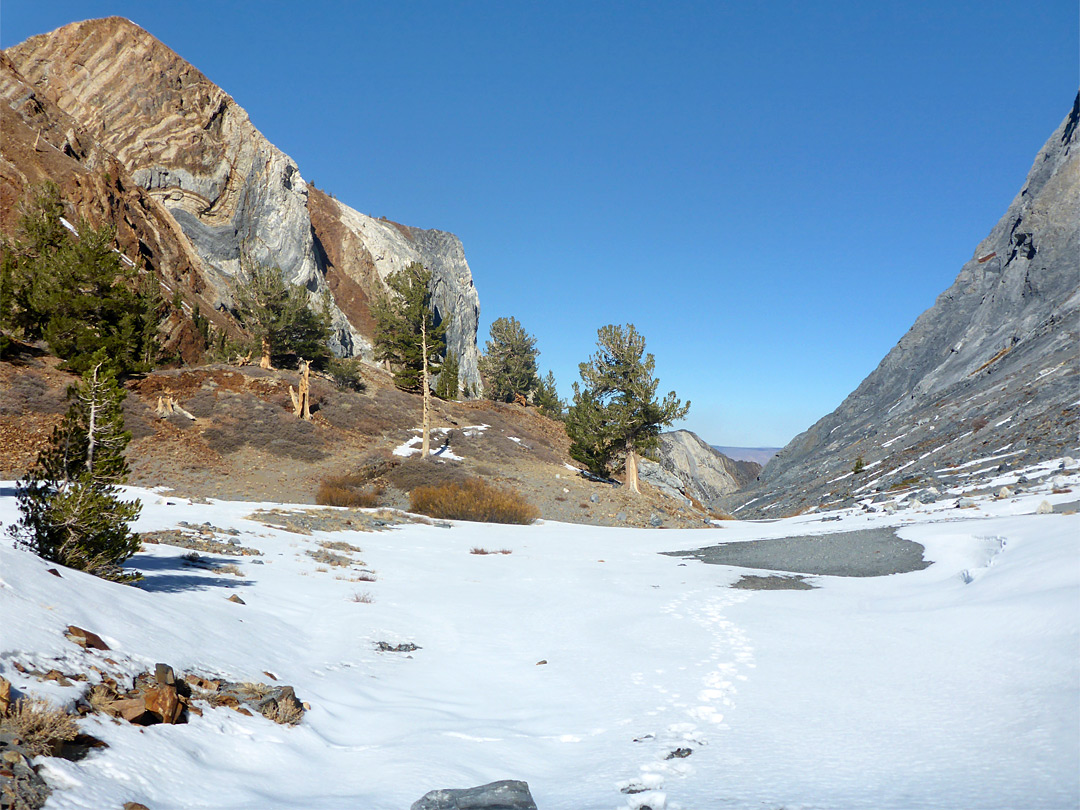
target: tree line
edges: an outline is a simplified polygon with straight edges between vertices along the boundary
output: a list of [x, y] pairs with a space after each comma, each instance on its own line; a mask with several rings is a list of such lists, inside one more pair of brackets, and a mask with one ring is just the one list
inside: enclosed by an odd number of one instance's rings
[[[123, 428], [123, 379], [168, 361], [158, 338], [158, 326], [170, 310], [181, 310], [179, 295], [166, 302], [156, 277], [127, 260], [113, 247], [115, 232], [81, 221], [73, 229], [62, 218], [63, 206], [57, 186], [49, 184], [35, 191], [22, 213], [19, 239], [2, 239], [0, 262], [0, 359], [10, 353], [14, 340], [44, 342], [66, 368], [83, 376], [69, 391], [70, 408], [31, 470], [16, 487], [21, 519], [9, 532], [45, 558], [111, 578], [125, 579], [120, 564], [138, 549], [138, 538], [128, 528], [139, 512], [138, 502], [120, 500], [118, 488], [129, 474], [123, 453], [131, 436]], [[638, 491], [638, 458], [656, 449], [660, 430], [685, 416], [689, 408], [671, 392], [657, 400], [653, 355], [645, 353], [645, 341], [632, 324], [603, 326], [598, 332], [597, 351], [579, 366], [581, 383], [574, 383], [571, 403], [560, 400], [552, 371], [540, 377], [536, 341], [513, 316], [495, 320], [479, 364], [484, 396], [492, 400], [526, 405], [562, 422], [571, 441], [570, 455], [603, 478], [624, 471], [628, 488]], [[329, 296], [313, 302], [305, 290], [287, 282], [279, 268], [256, 263], [244, 256], [231, 311], [247, 337], [235, 343], [218, 334], [218, 352], [259, 357], [262, 367], [293, 367], [301, 361], [329, 373], [338, 383], [362, 389], [357, 360], [337, 358], [330, 350], [331, 324]], [[423, 395], [423, 458], [428, 458], [432, 395], [448, 400], [480, 394], [460, 379], [459, 358], [447, 346], [448, 319], [440, 316], [431, 297], [432, 272], [416, 261], [387, 277], [385, 294], [373, 305], [375, 358], [388, 365], [398, 388]], [[210, 339], [204, 318], [199, 330]]]

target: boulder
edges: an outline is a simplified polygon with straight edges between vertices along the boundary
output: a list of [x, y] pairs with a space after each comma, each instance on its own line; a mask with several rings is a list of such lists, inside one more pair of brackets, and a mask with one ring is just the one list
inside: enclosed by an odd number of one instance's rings
[[410, 810], [538, 810], [526, 782], [514, 780], [503, 780], [468, 789], [446, 789], [431, 791], [412, 804]]
[[67, 639], [77, 644], [85, 649], [94, 649], [106, 651], [111, 649], [97, 634], [75, 626], [68, 626], [65, 635]]

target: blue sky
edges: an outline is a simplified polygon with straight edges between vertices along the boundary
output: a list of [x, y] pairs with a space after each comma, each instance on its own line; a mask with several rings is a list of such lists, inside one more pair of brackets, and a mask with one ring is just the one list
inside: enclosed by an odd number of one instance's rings
[[146, 28], [233, 95], [267, 137], [296, 160], [304, 177], [364, 213], [456, 233], [464, 244], [481, 300], [481, 347], [492, 319], [512, 314], [538, 339], [541, 370], [552, 369], [565, 395], [606, 323], [635, 323], [656, 358], [661, 393], [671, 389], [694, 404], [684, 425], [715, 445], [782, 445], [841, 403], [947, 286], [1018, 192], [1038, 150], [1067, 113], [1078, 87], [1078, 9], [1075, 0], [1028, 2], [544, 2], [130, 2], [5, 0], [0, 21], [3, 48], [74, 20], [119, 14]]

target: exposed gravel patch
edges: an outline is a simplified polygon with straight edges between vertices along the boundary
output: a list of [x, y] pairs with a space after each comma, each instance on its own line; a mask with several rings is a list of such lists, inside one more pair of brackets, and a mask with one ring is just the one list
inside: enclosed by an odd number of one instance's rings
[[891, 528], [867, 529], [822, 535], [785, 537], [724, 544], [687, 551], [663, 553], [670, 556], [695, 558], [705, 563], [801, 574], [857, 577], [883, 576], [922, 570], [932, 564], [923, 558], [924, 547], [920, 544], [899, 538]]

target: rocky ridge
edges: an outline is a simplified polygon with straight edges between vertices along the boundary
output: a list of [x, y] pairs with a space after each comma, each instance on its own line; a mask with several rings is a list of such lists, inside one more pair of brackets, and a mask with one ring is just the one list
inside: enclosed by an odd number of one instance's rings
[[1068, 115], [1042, 148], [1022, 188], [996, 226], [978, 246], [953, 283], [917, 321], [880, 364], [839, 407], [789, 443], [763, 470], [758, 486], [725, 499], [724, 504], [741, 517], [776, 517], [820, 506], [867, 505], [957, 486], [976, 486], [985, 473], [1075, 453], [1080, 404], [1077, 398], [1080, 333], [1080, 160], [1077, 150], [1080, 94]]
[[[417, 258], [434, 271], [433, 292], [442, 317], [451, 317], [451, 347], [463, 357], [463, 383], [479, 388], [475, 366], [478, 301], [460, 241], [448, 234], [389, 224], [375, 228], [373, 220], [325, 198], [311, 206], [312, 192], [295, 162], [266, 139], [232, 97], [160, 41], [127, 19], [113, 17], [70, 24], [7, 49], [6, 55], [37, 96], [46, 97], [117, 160], [129, 176], [169, 213], [200, 259], [213, 309], [225, 309], [232, 303], [230, 287], [241, 271], [241, 254], [257, 262], [278, 266], [288, 280], [307, 289], [315, 299], [329, 291], [334, 328], [333, 347], [339, 355], [371, 358], [370, 300], [383, 294], [385, 274]], [[343, 260], [358, 243], [358, 260]]]
[[723, 497], [742, 489], [755, 480], [762, 467], [758, 463], [735, 461], [716, 450], [687, 429], [661, 433], [657, 461], [642, 460], [641, 465], [641, 477], [663, 491], [692, 498], [710, 509], [721, 510]]

